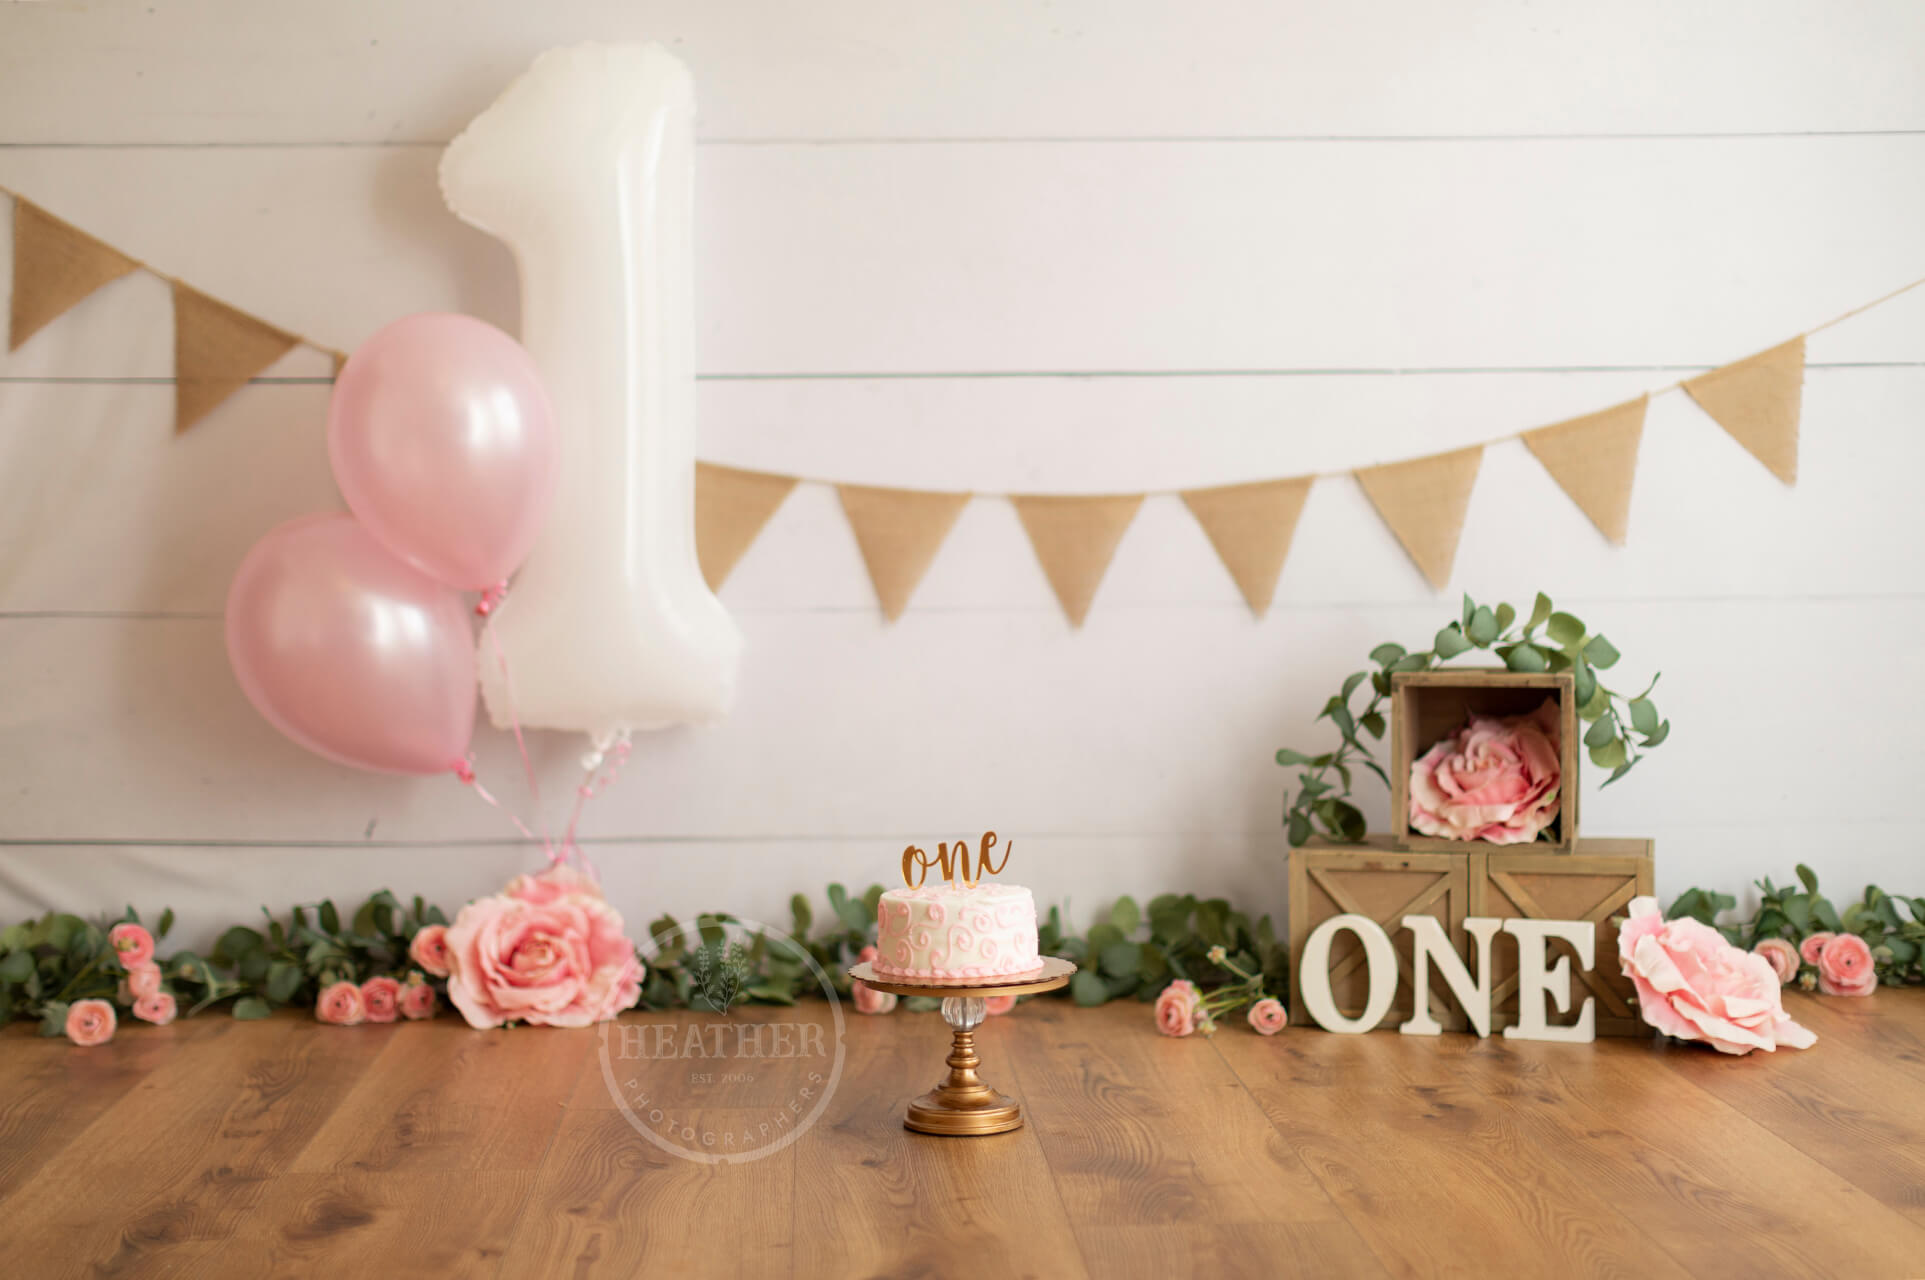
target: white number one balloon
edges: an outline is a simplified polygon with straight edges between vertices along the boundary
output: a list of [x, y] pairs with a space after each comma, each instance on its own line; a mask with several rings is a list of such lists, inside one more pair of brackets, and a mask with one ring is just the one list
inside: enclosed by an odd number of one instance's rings
[[[692, 239], [693, 91], [686, 68], [656, 45], [580, 46], [546, 52], [446, 149], [439, 169], [444, 199], [458, 216], [509, 244], [520, 268], [523, 342], [538, 366], [555, 409], [563, 456], [552, 516], [494, 623], [512, 670], [514, 709], [528, 727], [586, 731], [602, 742], [619, 732], [716, 719], [729, 708], [741, 647], [740, 632], [700, 575], [694, 544], [694, 400]], [[482, 688], [495, 725], [508, 724], [508, 701], [498, 664], [482, 652]]]

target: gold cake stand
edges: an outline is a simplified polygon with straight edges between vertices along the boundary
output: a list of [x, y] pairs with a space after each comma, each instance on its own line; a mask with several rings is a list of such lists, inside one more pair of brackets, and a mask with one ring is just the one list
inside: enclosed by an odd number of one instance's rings
[[1020, 1104], [989, 1086], [976, 1074], [981, 1062], [975, 1051], [974, 1032], [984, 1019], [986, 997], [1036, 994], [1065, 987], [1077, 968], [1071, 961], [1045, 957], [1040, 968], [1027, 977], [985, 979], [975, 983], [910, 983], [878, 978], [870, 961], [850, 967], [848, 975], [879, 991], [905, 996], [942, 997], [942, 1015], [955, 1034], [947, 1061], [949, 1073], [941, 1083], [909, 1104], [903, 1125], [913, 1131], [946, 1136], [978, 1136], [1015, 1130], [1023, 1124]]

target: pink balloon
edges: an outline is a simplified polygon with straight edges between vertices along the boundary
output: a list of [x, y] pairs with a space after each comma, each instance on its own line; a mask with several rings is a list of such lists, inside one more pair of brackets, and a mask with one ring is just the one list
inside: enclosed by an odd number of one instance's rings
[[504, 581], [527, 557], [546, 517], [558, 474], [558, 437], [536, 367], [521, 346], [504, 332], [469, 316], [431, 313], [406, 317], [379, 330], [355, 351], [337, 378], [329, 408], [328, 445], [334, 476], [351, 510], [387, 549], [442, 583], [471, 591]]
[[471, 622], [460, 594], [389, 555], [351, 515], [329, 514], [297, 519], [273, 529], [248, 552], [229, 590], [225, 617], [226, 641], [231, 664], [248, 699], [273, 725], [296, 742], [333, 761], [367, 769], [414, 774], [437, 774], [464, 765], [475, 717], [477, 669]]

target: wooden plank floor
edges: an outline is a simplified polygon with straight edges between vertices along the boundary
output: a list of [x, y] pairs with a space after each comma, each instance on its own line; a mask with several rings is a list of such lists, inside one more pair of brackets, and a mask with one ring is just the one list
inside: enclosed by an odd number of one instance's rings
[[938, 1076], [948, 1031], [933, 1014], [849, 1019], [844, 1074], [820, 1120], [777, 1154], [750, 1163], [704, 1164], [668, 1154], [631, 1130], [603, 1080], [598, 1032], [473, 1033], [451, 1017], [426, 1025], [331, 1029], [290, 1014], [256, 1024], [213, 1018], [127, 1031], [110, 1047], [85, 1051], [14, 1028], [0, 1035], [0, 1217], [9, 1275], [906, 1276], [1584, 1275], [1925, 1276], [1925, 991], [1854, 1001], [1792, 996], [1793, 1013], [1820, 1034], [1816, 1050], [1740, 1060], [1689, 1047], [1619, 1039], [1588, 1047], [1290, 1030], [1270, 1041], [1234, 1028], [1208, 1041], [1162, 1039], [1137, 1003], [1090, 1011], [1035, 1001], [979, 1034], [987, 1077], [1026, 1101], [1027, 1127], [982, 1140], [924, 1138], [900, 1129], [902, 1106]]

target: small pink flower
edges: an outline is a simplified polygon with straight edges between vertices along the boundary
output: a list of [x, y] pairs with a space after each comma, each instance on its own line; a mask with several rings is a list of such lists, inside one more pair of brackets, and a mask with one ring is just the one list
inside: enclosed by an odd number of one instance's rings
[[437, 997], [434, 988], [424, 982], [414, 981], [402, 988], [399, 1000], [400, 1013], [408, 1020], [425, 1020], [434, 1017], [437, 1007]]
[[373, 1023], [392, 1023], [398, 1018], [401, 985], [394, 977], [381, 976], [368, 979], [360, 987], [367, 1021]]
[[1254, 1003], [1247, 1014], [1248, 1023], [1260, 1034], [1268, 1036], [1277, 1034], [1287, 1024], [1287, 1012], [1279, 1000], [1267, 997]]
[[431, 975], [445, 978], [449, 973], [449, 955], [447, 939], [447, 926], [432, 923], [418, 931], [410, 943], [409, 954], [414, 963]]
[[1010, 995], [984, 997], [986, 1015], [991, 1016], [998, 1016], [1007, 1014], [1012, 1011], [1016, 1004], [1018, 997]]
[[1796, 976], [1800, 966], [1800, 957], [1797, 949], [1786, 939], [1773, 937], [1760, 940], [1753, 948], [1754, 953], [1764, 957], [1771, 965], [1781, 984], [1790, 983]]
[[73, 1003], [69, 1008], [65, 1023], [65, 1033], [72, 1042], [83, 1047], [91, 1047], [106, 1043], [113, 1038], [117, 1023], [115, 1011], [109, 1002], [99, 999], [85, 999]]
[[[869, 1015], [889, 1014], [897, 1007], [898, 997], [892, 993], [878, 991], [860, 980], [852, 980], [851, 987], [852, 999], [857, 1012]], [[879, 954], [875, 946], [865, 946], [858, 954], [857, 963], [873, 962]]]
[[175, 1019], [177, 1012], [176, 998], [171, 992], [158, 991], [153, 994], [141, 997], [133, 1003], [132, 1012], [137, 1018], [156, 1025], [165, 1026]]
[[162, 976], [159, 967], [151, 961], [143, 964], [131, 966], [124, 983], [132, 1000], [150, 997], [158, 993], [161, 989]]
[[154, 939], [147, 929], [137, 923], [125, 922], [113, 926], [108, 935], [110, 944], [121, 964], [130, 971], [137, 966], [151, 962], [154, 954]]
[[1193, 984], [1187, 980], [1179, 979], [1170, 983], [1156, 998], [1154, 1012], [1158, 1030], [1166, 1036], [1180, 1037], [1190, 1035], [1196, 1028], [1200, 1010], [1198, 1006], [1199, 996]]
[[1412, 829], [1431, 836], [1505, 844], [1532, 842], [1559, 815], [1561, 774], [1559, 709], [1555, 700], [1547, 699], [1533, 714], [1508, 717], [1472, 716], [1465, 727], [1429, 748], [1410, 768], [1408, 819]]
[[1817, 962], [1819, 992], [1832, 996], [1869, 996], [1875, 991], [1878, 981], [1869, 947], [1863, 937], [1845, 932], [1825, 942]]
[[1826, 944], [1837, 935], [1821, 930], [1810, 935], [1799, 944], [1799, 955], [1804, 964], [1817, 965], [1821, 954]]
[[360, 1024], [366, 1016], [365, 1002], [360, 987], [349, 981], [337, 981], [321, 991], [317, 999], [315, 1011], [317, 1020], [330, 1025], [350, 1026]]
[[1782, 1007], [1781, 982], [1767, 957], [1732, 946], [1717, 930], [1689, 917], [1665, 921], [1653, 896], [1633, 898], [1619, 932], [1620, 961], [1624, 972], [1634, 983], [1640, 1017], [1659, 1031], [1681, 1039], [1700, 1040], [1727, 1054], [1742, 1055], [1756, 1049], [1805, 1048], [1815, 1043], [1817, 1036], [1791, 1019]]

